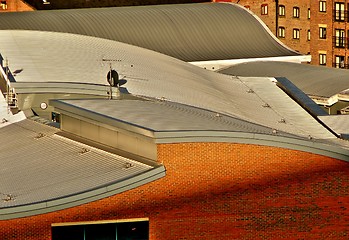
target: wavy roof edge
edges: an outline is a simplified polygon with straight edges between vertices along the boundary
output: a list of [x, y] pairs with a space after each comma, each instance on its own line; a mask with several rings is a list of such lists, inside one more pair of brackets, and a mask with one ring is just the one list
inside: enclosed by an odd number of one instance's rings
[[251, 12], [237, 4], [215, 3], [195, 3], [189, 4], [155, 5], [147, 6], [83, 9], [4, 13], [0, 15], [0, 29], [17, 29], [73, 33], [98, 37], [126, 43], [153, 50], [188, 62], [197, 61], [218, 60], [290, 56], [299, 56], [300, 54], [288, 48], [275, 38], [269, 29]]
[[[335, 138], [327, 140], [316, 139], [309, 137], [301, 137], [261, 126], [228, 116], [217, 114], [211, 111], [177, 103], [150, 99], [146, 100], [91, 100], [53, 100], [50, 102], [58, 111], [62, 110], [65, 114], [83, 119], [92, 120], [101, 124], [114, 125], [119, 129], [125, 129], [132, 132], [153, 138], [156, 144], [176, 143], [199, 142], [216, 142], [252, 144], [284, 148], [312, 153], [330, 157], [346, 161], [349, 161], [349, 142], [345, 141], [338, 141]], [[160, 117], [169, 114], [170, 118]], [[150, 111], [153, 113], [146, 115], [145, 113]], [[145, 119], [140, 119], [141, 115]]]

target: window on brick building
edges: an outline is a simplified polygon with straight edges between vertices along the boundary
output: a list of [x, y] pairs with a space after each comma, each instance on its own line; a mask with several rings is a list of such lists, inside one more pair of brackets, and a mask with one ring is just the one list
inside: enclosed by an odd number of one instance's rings
[[326, 12], [326, 1], [319, 1], [319, 11], [322, 12]]
[[335, 55], [335, 60], [334, 67], [337, 68], [345, 68], [345, 60], [344, 56], [341, 56], [337, 55], [336, 57]]
[[279, 16], [285, 16], [285, 6], [284, 5], [280, 5], [279, 8]]
[[1, 8], [2, 10], [6, 10], [8, 8], [7, 5], [7, 1], [2, 1], [0, 2], [1, 4]]
[[345, 21], [345, 14], [344, 3], [340, 2], [336, 2], [335, 5], [334, 15], [335, 21]]
[[322, 39], [326, 39], [326, 34], [327, 36], [326, 31], [327, 31], [325, 27], [320, 27], [319, 30], [319, 38]]
[[319, 65], [326, 65], [326, 54], [319, 54]]
[[300, 39], [300, 30], [298, 29], [293, 29], [293, 39]]
[[307, 18], [310, 19], [311, 17], [311, 12], [310, 8], [308, 8], [307, 13]]
[[279, 27], [278, 32], [278, 36], [281, 38], [285, 38], [285, 27]]
[[261, 7], [261, 15], [267, 15], [268, 13], [268, 4], [262, 4]]
[[310, 30], [307, 30], [307, 41], [308, 41], [312, 40], [311, 39], [310, 40], [311, 36]]
[[94, 222], [90, 224], [76, 224], [52, 225], [52, 240], [72, 239], [76, 240], [109, 239], [130, 239], [149, 240], [149, 221], [137, 221], [135, 222], [124, 222], [102, 223]]
[[299, 7], [293, 7], [293, 17], [295, 18], [299, 18], [300, 16], [300, 11]]
[[346, 43], [345, 32], [345, 30], [343, 29], [335, 29], [335, 33], [334, 40], [335, 47], [340, 48], [344, 48]]

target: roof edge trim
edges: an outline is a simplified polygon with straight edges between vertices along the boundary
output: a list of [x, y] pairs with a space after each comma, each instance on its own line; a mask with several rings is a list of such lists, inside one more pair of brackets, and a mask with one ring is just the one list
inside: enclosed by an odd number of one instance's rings
[[315, 139], [308, 140], [274, 135], [258, 134], [254, 133], [232, 132], [196, 131], [198, 132], [177, 132], [175, 135], [171, 134], [157, 134], [156, 140], [156, 144], [178, 143], [200, 142], [231, 143], [252, 144], [283, 148], [317, 154], [349, 162], [349, 150], [335, 145], [332, 145], [319, 142]]
[[0, 209], [0, 220], [6, 220], [25, 217], [48, 213], [73, 207], [88, 203], [105, 198], [130, 190], [151, 182], [160, 179], [166, 175], [166, 168], [162, 165], [158, 167], [140, 174], [129, 179], [106, 186], [97, 189], [82, 193], [71, 196], [53, 200], [49, 200], [44, 202], [6, 208]]

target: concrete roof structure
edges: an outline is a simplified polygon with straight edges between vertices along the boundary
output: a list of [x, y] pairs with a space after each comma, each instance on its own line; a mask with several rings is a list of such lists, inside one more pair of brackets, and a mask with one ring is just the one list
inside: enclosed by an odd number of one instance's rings
[[23, 13], [3, 13], [0, 17], [0, 30], [32, 30], [70, 33], [97, 37], [126, 43], [152, 50], [189, 62], [199, 61], [256, 58], [294, 56], [300, 56], [300, 54], [286, 47], [271, 34], [267, 27], [250, 12], [237, 4], [213, 3], [204, 3], [200, 4], [188, 4], [108, 8], [61, 10], [27, 12]]

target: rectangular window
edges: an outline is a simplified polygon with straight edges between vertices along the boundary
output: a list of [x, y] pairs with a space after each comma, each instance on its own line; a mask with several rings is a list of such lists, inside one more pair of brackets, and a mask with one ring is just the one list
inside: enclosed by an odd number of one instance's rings
[[346, 39], [345, 38], [345, 30], [343, 29], [335, 29], [335, 35], [334, 39], [335, 47], [342, 48], [346, 47], [345, 46]]
[[335, 21], [345, 21], [345, 16], [344, 3], [338, 2], [336, 2], [335, 5], [335, 14], [334, 12]]
[[300, 39], [300, 30], [298, 29], [293, 29], [293, 39]]
[[279, 16], [285, 16], [285, 6], [284, 5], [280, 5], [279, 8]]
[[6, 10], [8, 7], [7, 6], [7, 2], [6, 1], [2, 1], [0, 2], [1, 4], [1, 8], [2, 10]]
[[319, 65], [326, 65], [326, 54], [319, 54]]
[[104, 239], [102, 240], [128, 239], [149, 240], [149, 221], [140, 221], [138, 222], [126, 222], [104, 223], [99, 223], [83, 224], [75, 225], [71, 224], [59, 226], [52, 226], [52, 240], [63, 240], [67, 239], [82, 240], [91, 240]]
[[322, 12], [326, 12], [326, 1], [320, 1], [319, 4], [319, 11]]
[[293, 7], [293, 17], [295, 18], [299, 18], [300, 16], [300, 11], [299, 7]]
[[311, 17], [311, 11], [309, 7], [307, 13], [307, 18], [310, 19]]
[[283, 27], [279, 27], [279, 29], [278, 34], [279, 38], [285, 38], [285, 28]]
[[335, 62], [334, 67], [337, 68], [345, 68], [344, 56], [335, 56]]
[[322, 39], [326, 39], [326, 28], [324, 27], [320, 27], [319, 30], [319, 38]]
[[262, 4], [261, 7], [261, 15], [267, 15], [268, 13], [268, 4]]
[[307, 41], [308, 41], [312, 40], [311, 39], [310, 40], [311, 36], [310, 30], [307, 30]]

